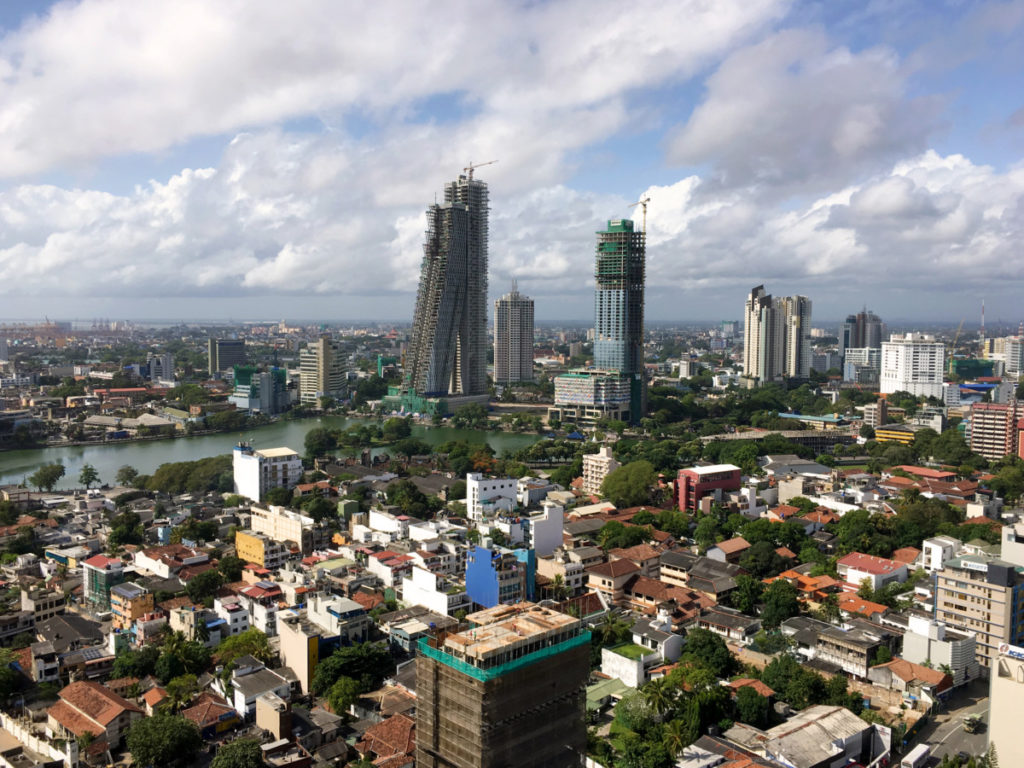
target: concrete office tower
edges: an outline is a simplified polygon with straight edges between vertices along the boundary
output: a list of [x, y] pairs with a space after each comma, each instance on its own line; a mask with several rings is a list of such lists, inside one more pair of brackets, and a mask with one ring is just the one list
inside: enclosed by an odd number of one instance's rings
[[597, 232], [595, 272], [595, 323], [594, 364], [596, 368], [620, 372], [630, 379], [630, 421], [637, 424], [645, 414], [647, 397], [644, 355], [645, 233], [634, 230], [634, 221], [622, 219], [608, 221], [606, 230]]
[[778, 380], [784, 377], [795, 378], [808, 378], [811, 368], [811, 347], [810, 338], [812, 301], [806, 297], [800, 296], [774, 298], [760, 285], [752, 290], [745, 303], [744, 352], [744, 367], [745, 375], [761, 383]]
[[306, 345], [300, 352], [300, 402], [304, 404], [318, 404], [321, 397], [345, 398], [346, 393], [347, 376], [339, 345], [325, 334], [317, 340]]
[[147, 363], [149, 370], [150, 380], [155, 381], [174, 381], [174, 361], [173, 356], [169, 353], [164, 353], [159, 355], [150, 353], [147, 358]]
[[879, 316], [865, 309], [859, 313], [848, 315], [845, 321], [840, 325], [839, 340], [839, 353], [844, 354], [847, 348], [879, 348], [886, 334], [886, 326]]
[[209, 338], [208, 343], [208, 370], [211, 377], [221, 372], [233, 369], [237, 365], [245, 365], [247, 359], [246, 355], [245, 342], [241, 340], [221, 339]]
[[588, 677], [590, 635], [576, 618], [525, 601], [513, 606], [501, 605], [469, 615], [466, 620], [475, 628], [456, 634], [441, 633], [420, 640], [416, 662], [417, 682], [416, 765], [420, 768], [564, 768], [579, 766], [586, 751], [585, 686]]
[[487, 371], [488, 188], [485, 183], [463, 175], [445, 186], [445, 203], [432, 205], [427, 212], [428, 225], [410, 344], [406, 359], [406, 387], [425, 397], [486, 394], [488, 390]]
[[880, 393], [887, 394], [904, 390], [916, 396], [943, 398], [944, 345], [932, 336], [915, 333], [893, 334], [888, 342], [882, 342], [880, 381]]
[[534, 300], [519, 293], [514, 281], [512, 291], [495, 302], [494, 341], [494, 380], [496, 384], [505, 384], [533, 381]]

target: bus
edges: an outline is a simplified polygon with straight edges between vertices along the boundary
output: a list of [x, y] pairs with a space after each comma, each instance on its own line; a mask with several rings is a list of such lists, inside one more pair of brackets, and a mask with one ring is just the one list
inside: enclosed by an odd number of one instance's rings
[[900, 763], [900, 768], [920, 768], [925, 765], [931, 752], [930, 746], [924, 744], [920, 744], [904, 756]]

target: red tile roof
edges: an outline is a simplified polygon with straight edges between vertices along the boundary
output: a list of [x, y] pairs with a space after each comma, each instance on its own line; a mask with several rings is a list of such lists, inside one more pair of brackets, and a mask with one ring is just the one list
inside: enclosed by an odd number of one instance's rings
[[139, 707], [123, 698], [99, 683], [88, 681], [77, 681], [63, 688], [59, 694], [60, 700], [49, 709], [49, 713], [66, 729], [78, 735], [86, 731], [100, 736], [115, 719], [128, 712], [144, 713]]
[[874, 575], [889, 575], [906, 566], [906, 564], [888, 559], [869, 555], [863, 553], [855, 552], [847, 555], [838, 560], [837, 565]]
[[838, 605], [841, 610], [851, 613], [855, 613], [870, 618], [876, 615], [884, 614], [888, 609], [885, 605], [863, 599], [855, 594], [847, 593], [840, 596], [838, 600]]
[[633, 573], [640, 570], [638, 566], [629, 560], [622, 559], [593, 565], [586, 569], [588, 573], [615, 578]]
[[897, 562], [905, 563], [909, 565], [916, 562], [921, 553], [921, 550], [914, 547], [904, 547], [893, 551], [891, 559]]
[[751, 546], [743, 537], [735, 537], [718, 543], [716, 546], [727, 555], [737, 553], [745, 550]]
[[642, 543], [625, 549], [613, 549], [609, 551], [609, 556], [618, 559], [626, 559], [635, 562], [643, 562], [661, 557], [659, 551], [647, 544]]
[[907, 682], [918, 680], [935, 687], [937, 693], [952, 687], [952, 677], [938, 670], [922, 666], [898, 657], [884, 664], [876, 665], [880, 668], [887, 668], [897, 677]]
[[357, 751], [363, 754], [372, 753], [378, 757], [391, 757], [397, 755], [412, 755], [415, 749], [415, 721], [411, 718], [404, 714], [397, 714], [369, 727], [363, 734], [363, 738], [356, 746]]
[[775, 695], [775, 691], [761, 681], [756, 679], [748, 678], [742, 678], [731, 681], [729, 684], [733, 691], [738, 692], [740, 688], [747, 687], [751, 687], [762, 696], [767, 698]]

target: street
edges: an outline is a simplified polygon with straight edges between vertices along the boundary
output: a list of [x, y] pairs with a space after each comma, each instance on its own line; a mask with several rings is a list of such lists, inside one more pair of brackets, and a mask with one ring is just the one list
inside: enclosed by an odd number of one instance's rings
[[926, 743], [932, 746], [932, 763], [936, 764], [946, 754], [955, 755], [961, 751], [974, 756], [984, 754], [987, 747], [987, 730], [984, 725], [978, 733], [968, 735], [963, 728], [963, 717], [972, 714], [982, 715], [983, 722], [987, 722], [989, 701], [987, 680], [975, 680], [951, 696], [947, 703], [946, 710], [938, 714], [921, 731], [915, 743]]

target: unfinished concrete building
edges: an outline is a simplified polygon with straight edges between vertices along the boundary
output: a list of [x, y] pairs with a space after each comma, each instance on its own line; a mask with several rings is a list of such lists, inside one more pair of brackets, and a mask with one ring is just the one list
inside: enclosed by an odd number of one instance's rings
[[500, 605], [466, 617], [474, 628], [457, 634], [440, 634], [420, 640], [417, 662], [417, 767], [422, 768], [560, 768], [580, 765], [586, 749], [585, 686], [589, 670], [590, 635], [576, 618], [530, 603], [520, 603], [514, 606]]
[[484, 182], [463, 175], [445, 186], [445, 203], [432, 205], [427, 212], [428, 225], [410, 344], [406, 360], [406, 389], [424, 397], [443, 397], [449, 395], [478, 395], [488, 393], [487, 369], [488, 189]]

